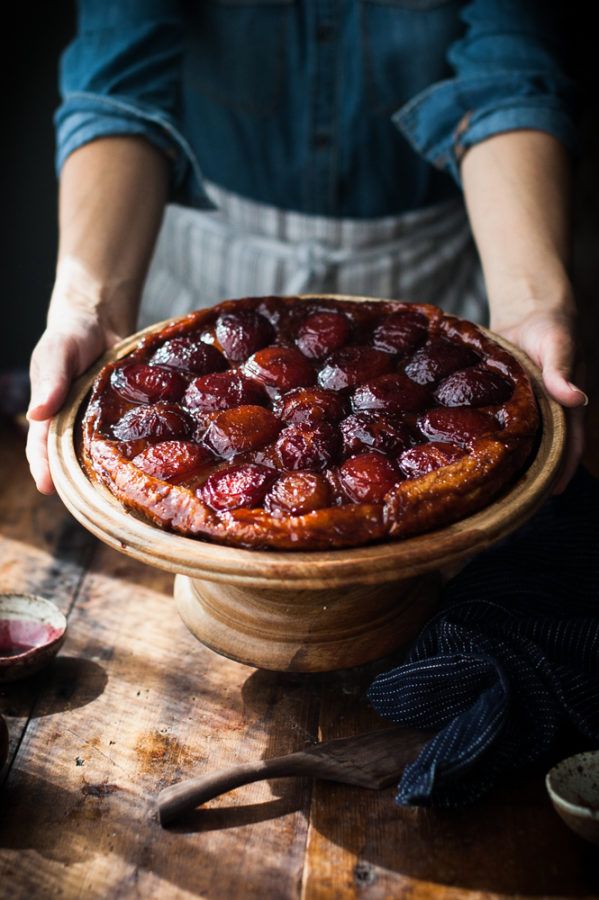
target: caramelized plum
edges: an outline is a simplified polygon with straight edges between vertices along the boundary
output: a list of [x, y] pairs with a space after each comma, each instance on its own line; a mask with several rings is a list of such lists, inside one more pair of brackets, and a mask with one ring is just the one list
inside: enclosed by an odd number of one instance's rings
[[129, 401], [136, 403], [153, 403], [161, 400], [175, 402], [181, 398], [187, 386], [187, 381], [181, 373], [169, 368], [155, 365], [150, 366], [142, 363], [130, 363], [113, 370], [110, 379], [111, 386], [120, 396]]
[[196, 492], [199, 498], [214, 510], [220, 511], [231, 510], [239, 508], [255, 508], [261, 505], [267, 492], [277, 475], [272, 469], [253, 463], [241, 465], [231, 465], [212, 474]]
[[264, 503], [265, 509], [275, 515], [303, 515], [318, 509], [324, 508], [330, 505], [330, 489], [326, 479], [323, 475], [310, 472], [289, 472], [277, 480], [266, 497]]
[[191, 421], [184, 411], [176, 404], [168, 403], [163, 401], [152, 405], [135, 407], [129, 410], [113, 427], [113, 435], [118, 440], [127, 441], [136, 440], [143, 438], [154, 441], [162, 441], [170, 439], [185, 438], [190, 434], [192, 427]]
[[337, 393], [319, 388], [299, 388], [289, 392], [275, 402], [273, 409], [280, 419], [289, 424], [312, 423], [320, 421], [337, 421], [345, 415], [346, 411], [344, 402]]
[[513, 385], [498, 373], [481, 365], [456, 372], [442, 381], [435, 391], [435, 396], [439, 403], [447, 407], [460, 407], [464, 406], [477, 407], [498, 404], [502, 403], [510, 397], [513, 391]]
[[284, 393], [294, 388], [308, 386], [314, 383], [315, 377], [314, 370], [306, 358], [297, 349], [282, 347], [268, 347], [257, 352], [251, 357], [244, 366], [244, 372], [248, 377], [256, 379], [268, 388]]
[[303, 354], [309, 358], [318, 359], [323, 357], [344, 346], [350, 338], [351, 328], [348, 318], [342, 313], [324, 311], [314, 313], [306, 317], [299, 328], [296, 343]]
[[163, 442], [146, 448], [132, 459], [133, 464], [147, 474], [164, 481], [177, 484], [191, 477], [199, 472], [205, 464], [214, 459], [212, 454], [205, 448], [193, 442], [172, 440]]
[[274, 440], [280, 430], [280, 422], [271, 411], [260, 406], [250, 405], [243, 405], [232, 409], [225, 410], [217, 414], [208, 426], [203, 438], [204, 443], [218, 455], [222, 457], [228, 458], [242, 452], [259, 449]]
[[182, 370], [197, 375], [202, 375], [214, 372], [219, 372], [228, 368], [227, 362], [223, 355], [214, 347], [197, 339], [189, 337], [178, 337], [168, 340], [157, 349], [150, 359], [150, 364], [164, 366]]
[[416, 352], [409, 363], [405, 368], [405, 372], [412, 380], [421, 385], [431, 384], [449, 375], [457, 370], [473, 365], [479, 360], [478, 355], [467, 346], [450, 341], [445, 338], [438, 337], [430, 340]]
[[281, 433], [276, 443], [276, 451], [282, 467], [289, 470], [310, 469], [322, 470], [328, 465], [337, 453], [340, 442], [339, 432], [332, 426], [325, 422], [320, 422], [313, 425], [303, 423], [286, 427]]
[[383, 375], [369, 381], [357, 388], [352, 397], [352, 406], [355, 411], [381, 411], [391, 413], [413, 412], [420, 411], [432, 405], [433, 400], [427, 388], [412, 381], [405, 375], [400, 372]]
[[274, 329], [268, 320], [263, 316], [251, 310], [242, 310], [223, 313], [216, 321], [216, 337], [228, 358], [236, 363], [246, 359], [253, 353], [269, 344], [274, 338]]
[[450, 442], [443, 443], [435, 441], [413, 447], [403, 452], [399, 457], [397, 461], [400, 469], [408, 479], [418, 477], [454, 462], [466, 456], [466, 451], [457, 445]]
[[231, 408], [242, 404], [260, 405], [266, 403], [268, 399], [261, 385], [235, 371], [230, 370], [225, 372], [206, 375], [193, 380], [189, 385], [185, 393], [184, 400], [185, 405], [191, 410], [201, 412], [212, 412]]
[[370, 347], [362, 346], [351, 346], [340, 349], [329, 355], [318, 375], [318, 382], [322, 388], [337, 391], [356, 386], [361, 383], [390, 371], [393, 367], [393, 360], [390, 355]]
[[347, 495], [353, 502], [362, 503], [381, 503], [387, 493], [402, 477], [398, 470], [391, 461], [378, 452], [368, 452], [350, 458], [343, 462], [339, 469], [339, 477], [344, 490]]
[[349, 416], [340, 423], [340, 428], [343, 440], [344, 455], [354, 454], [364, 449], [384, 452], [401, 451], [410, 446], [410, 432], [407, 426], [392, 416], [385, 416], [375, 412], [361, 412]]
[[423, 435], [430, 440], [454, 442], [461, 444], [467, 444], [473, 440], [499, 430], [499, 423], [493, 416], [464, 406], [451, 409], [438, 408], [429, 411], [418, 418], [418, 426]]
[[414, 311], [398, 311], [387, 316], [375, 329], [373, 333], [373, 344], [376, 349], [395, 354], [406, 355], [411, 353], [426, 340], [427, 332], [427, 321], [425, 317]]

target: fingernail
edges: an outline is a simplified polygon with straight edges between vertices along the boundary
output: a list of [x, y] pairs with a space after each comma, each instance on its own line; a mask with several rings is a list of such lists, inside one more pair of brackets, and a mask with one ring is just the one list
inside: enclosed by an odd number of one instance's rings
[[583, 406], [588, 406], [589, 402], [589, 398], [587, 394], [571, 382], [567, 382], [571, 390], [581, 395], [584, 399]]

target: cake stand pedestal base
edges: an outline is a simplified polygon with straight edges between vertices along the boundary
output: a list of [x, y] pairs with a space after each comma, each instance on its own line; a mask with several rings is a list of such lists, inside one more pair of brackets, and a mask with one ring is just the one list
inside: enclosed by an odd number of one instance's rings
[[411, 641], [434, 611], [438, 600], [440, 574], [434, 572], [404, 580], [380, 584], [309, 590], [242, 587], [177, 575], [175, 582], [175, 596], [178, 612], [189, 630], [209, 648], [231, 659], [259, 668], [292, 672], [321, 672], [358, 666], [385, 656]]

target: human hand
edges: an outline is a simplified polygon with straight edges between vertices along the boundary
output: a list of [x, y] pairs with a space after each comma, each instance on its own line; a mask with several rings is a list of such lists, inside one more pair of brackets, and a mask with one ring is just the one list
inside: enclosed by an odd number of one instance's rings
[[533, 308], [518, 315], [514, 310], [511, 315], [503, 314], [499, 320], [492, 316], [491, 328], [524, 351], [541, 369], [544, 384], [550, 396], [567, 409], [567, 445], [561, 472], [553, 493], [561, 493], [570, 481], [580, 461], [584, 447], [584, 408], [588, 403], [588, 398], [584, 391], [570, 380], [573, 376], [576, 357], [576, 349], [573, 306], [569, 303], [552, 308]]
[[52, 494], [54, 490], [48, 463], [47, 441], [51, 418], [59, 411], [65, 400], [72, 381], [86, 370], [96, 358], [117, 341], [118, 337], [103, 320], [102, 315], [96, 310], [88, 309], [63, 298], [63, 303], [54, 302], [54, 309], [61, 306], [61, 315], [50, 315], [48, 325], [33, 352], [30, 365], [31, 399], [27, 415], [29, 423], [26, 451], [31, 473], [39, 491], [44, 494]]

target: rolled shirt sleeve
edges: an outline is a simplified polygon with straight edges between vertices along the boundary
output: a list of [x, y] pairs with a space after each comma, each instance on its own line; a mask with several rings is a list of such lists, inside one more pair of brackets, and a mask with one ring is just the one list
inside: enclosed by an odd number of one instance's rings
[[558, 28], [548, 6], [532, 0], [477, 0], [464, 7], [463, 18], [467, 27], [466, 34], [449, 49], [448, 60], [455, 74], [452, 78], [437, 82], [416, 96], [393, 115], [393, 122], [421, 155], [438, 168], [448, 170], [460, 184], [459, 163], [467, 148], [498, 133], [521, 129], [534, 129], [550, 133], [570, 150], [576, 149], [576, 129], [573, 121], [574, 91], [572, 82], [562, 73], [559, 63]]
[[59, 173], [68, 156], [79, 147], [103, 136], [126, 135], [142, 136], [163, 152], [171, 162], [173, 189], [181, 192], [200, 205], [211, 205], [203, 190], [201, 172], [195, 155], [178, 124], [181, 88], [180, 81], [183, 31], [178, 1], [165, 0], [80, 0], [78, 7], [78, 28], [76, 36], [63, 53], [60, 64], [60, 87], [62, 102], [55, 115], [56, 141], [56, 168]]

